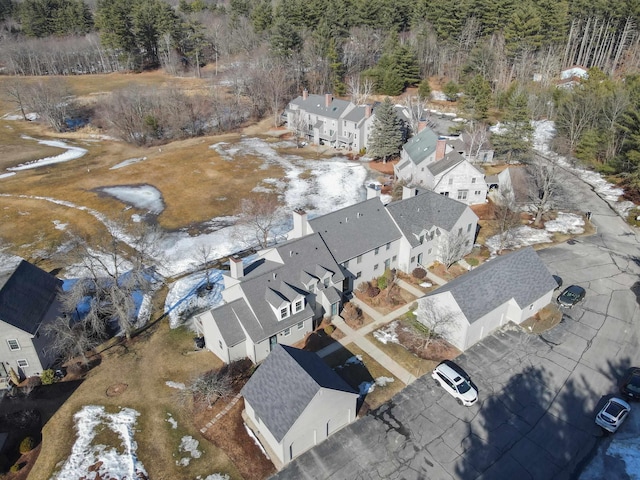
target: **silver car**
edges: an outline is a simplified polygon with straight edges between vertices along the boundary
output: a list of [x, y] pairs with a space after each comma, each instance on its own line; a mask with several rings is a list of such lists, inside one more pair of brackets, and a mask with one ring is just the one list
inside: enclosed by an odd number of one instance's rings
[[434, 380], [456, 399], [459, 404], [467, 406], [473, 405], [478, 400], [478, 393], [471, 383], [450, 365], [451, 362], [443, 362], [436, 367], [431, 375]]
[[630, 405], [625, 401], [616, 397], [610, 399], [596, 416], [595, 423], [604, 429], [612, 433], [617, 430], [627, 417], [630, 411]]

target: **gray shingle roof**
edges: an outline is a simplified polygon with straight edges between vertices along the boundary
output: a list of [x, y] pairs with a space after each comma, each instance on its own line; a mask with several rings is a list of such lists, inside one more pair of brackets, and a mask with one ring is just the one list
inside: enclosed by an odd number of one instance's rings
[[343, 100], [333, 98], [328, 108], [326, 105], [326, 100], [324, 95], [309, 94], [307, 100], [300, 96], [291, 101], [291, 103], [299, 106], [305, 112], [335, 119], [339, 118], [351, 104], [350, 102]]
[[309, 222], [313, 231], [321, 235], [324, 241], [338, 263], [342, 263], [390, 242], [401, 238], [401, 233], [387, 213], [378, 196], [365, 201], [310, 220]]
[[427, 166], [430, 172], [435, 176], [452, 168], [465, 161], [463, 156], [456, 152], [450, 152], [442, 159], [432, 163]]
[[557, 283], [537, 254], [530, 246], [511, 253], [500, 256], [457, 278], [434, 291], [427, 296], [436, 295], [447, 291], [451, 293], [468, 321], [472, 323], [504, 303], [513, 298], [521, 309], [526, 307], [557, 287]]
[[319, 391], [323, 388], [357, 394], [345, 381], [325, 364], [317, 354], [277, 344], [260, 366], [242, 389], [241, 393], [254, 410], [257, 416], [267, 427], [279, 443]]
[[353, 122], [358, 123], [364, 119], [366, 115], [366, 106], [359, 105], [361, 106], [357, 106], [348, 112], [342, 119]]
[[37, 332], [48, 311], [55, 300], [62, 282], [54, 276], [23, 260], [18, 265], [15, 270], [6, 281], [0, 291], [0, 320], [33, 335]]
[[344, 279], [342, 272], [323, 241], [318, 234], [312, 234], [274, 246], [283, 262], [258, 260], [246, 268], [245, 275], [241, 280], [241, 287], [246, 299], [246, 309], [240, 304], [232, 302], [213, 309], [211, 313], [220, 329], [227, 328], [226, 334], [234, 338], [238, 335], [233, 322], [226, 326], [218, 320], [220, 314], [222, 319], [230, 318], [229, 305], [234, 304], [233, 313], [251, 339], [257, 343], [289, 327], [313, 317], [313, 309], [307, 304], [303, 310], [279, 321], [269, 301], [292, 300], [296, 291], [304, 295], [307, 291], [303, 279], [308, 277], [300, 272], [323, 275], [330, 273], [333, 283], [340, 284]]
[[254, 316], [244, 299], [239, 299], [222, 305], [214, 310], [214, 316], [216, 323], [223, 339], [228, 347], [237, 345], [246, 339], [244, 332], [240, 324], [239, 318], [249, 318]]
[[388, 204], [386, 208], [413, 248], [419, 244], [419, 239], [415, 237], [425, 229], [429, 229], [434, 226], [439, 227], [449, 232], [468, 207], [464, 203], [428, 190], [420, 190], [418, 195]]
[[423, 161], [430, 155], [435, 152], [438, 138], [436, 134], [429, 128], [425, 128], [420, 132], [412, 137], [403, 147], [406, 152], [415, 165], [419, 165]]

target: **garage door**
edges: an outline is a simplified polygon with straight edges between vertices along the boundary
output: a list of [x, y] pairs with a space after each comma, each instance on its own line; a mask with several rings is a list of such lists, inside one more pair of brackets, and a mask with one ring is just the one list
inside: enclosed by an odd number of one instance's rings
[[314, 446], [315, 431], [312, 431], [302, 435], [294, 440], [291, 444], [289, 450], [290, 459], [294, 459], [298, 456]]

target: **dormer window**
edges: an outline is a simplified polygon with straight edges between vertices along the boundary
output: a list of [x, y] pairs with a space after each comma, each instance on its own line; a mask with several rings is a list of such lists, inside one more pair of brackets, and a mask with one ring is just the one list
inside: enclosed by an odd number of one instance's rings
[[419, 239], [420, 244], [423, 244], [424, 242], [424, 235], [421, 235]]
[[304, 306], [304, 302], [303, 300], [299, 300], [295, 302], [294, 309], [294, 313], [300, 312], [303, 308]]
[[315, 283], [312, 283], [310, 284], [308, 289], [310, 293], [315, 293], [315, 287], [316, 287]]
[[324, 286], [325, 288], [329, 287], [330, 280], [328, 276], [327, 278], [324, 279]]
[[289, 315], [289, 308], [287, 307], [285, 307], [280, 309], [280, 320], [287, 318]]

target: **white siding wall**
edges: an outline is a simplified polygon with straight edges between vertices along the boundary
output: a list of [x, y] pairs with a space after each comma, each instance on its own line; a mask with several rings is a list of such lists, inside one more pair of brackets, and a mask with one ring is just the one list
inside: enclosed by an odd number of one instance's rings
[[[361, 257], [360, 263], [357, 257], [350, 259], [346, 268], [351, 272], [354, 278], [353, 283], [355, 289], [362, 281], [369, 281], [382, 275], [385, 270], [385, 261], [389, 260], [390, 268], [399, 268], [399, 255], [401, 240], [391, 241], [388, 251], [386, 244], [379, 247], [377, 255], [374, 250], [364, 253]], [[359, 272], [361, 274], [360, 278], [356, 278]]]
[[513, 300], [508, 302], [499, 306], [479, 319], [470, 324], [467, 330], [467, 335], [462, 350], [465, 350], [482, 339], [491, 334], [494, 330], [514, 319], [510, 317], [510, 310], [513, 314], [512, 306], [518, 307]]
[[[448, 192], [449, 197], [460, 201], [469, 205], [484, 203], [487, 195], [487, 187], [484, 175], [467, 162], [462, 162], [454, 168], [436, 176], [433, 181], [434, 187], [431, 187], [438, 193]], [[466, 192], [466, 198], [459, 198], [463, 194], [460, 192]], [[475, 184], [472, 180], [475, 179]]]
[[[26, 377], [30, 376], [39, 375], [43, 369], [36, 351], [31, 339], [31, 335], [7, 323], [0, 321], [0, 361], [5, 362], [5, 366], [8, 372], [10, 367], [20, 374]], [[11, 351], [7, 342], [8, 339], [14, 339], [19, 342], [20, 350]], [[26, 360], [29, 367], [22, 368], [18, 368], [17, 360]]]
[[[231, 358], [228, 346], [226, 344], [223, 339], [210, 311], [208, 311], [201, 314], [196, 317], [196, 327], [199, 333], [203, 335], [205, 339], [205, 347], [212, 352], [225, 363], [235, 360], [237, 358]], [[240, 358], [244, 358], [243, 354]]]
[[[313, 330], [313, 320], [310, 318], [302, 322], [303, 328], [299, 329], [298, 324], [294, 324], [290, 329], [290, 335], [285, 335], [283, 330], [277, 334], [277, 342], [281, 344], [290, 346], [304, 339], [305, 336]], [[259, 363], [267, 357], [270, 352], [269, 338], [254, 345], [250, 340], [247, 343], [247, 356], [255, 363]]]
[[[459, 349], [464, 351], [468, 334], [469, 324], [460, 309], [451, 292], [442, 292], [444, 293], [434, 295], [424, 298], [418, 300], [419, 305], [416, 311], [417, 315], [417, 320], [429, 328], [431, 326], [430, 319], [424, 316], [425, 312], [419, 306], [429, 302], [435, 302], [435, 310], [444, 314], [452, 313], [456, 316], [452, 319], [452, 324], [446, 328], [447, 332], [445, 336], [447, 341]], [[434, 310], [426, 308], [427, 313]]]

